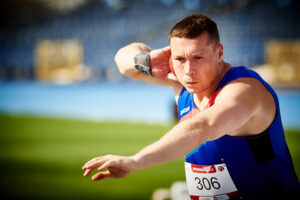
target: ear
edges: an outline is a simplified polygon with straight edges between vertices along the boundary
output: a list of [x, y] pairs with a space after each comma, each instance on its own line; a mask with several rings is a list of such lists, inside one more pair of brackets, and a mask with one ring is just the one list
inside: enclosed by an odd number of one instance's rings
[[223, 61], [223, 44], [219, 44], [217, 48], [218, 53], [217, 51], [218, 55], [218, 61], [221, 62]]

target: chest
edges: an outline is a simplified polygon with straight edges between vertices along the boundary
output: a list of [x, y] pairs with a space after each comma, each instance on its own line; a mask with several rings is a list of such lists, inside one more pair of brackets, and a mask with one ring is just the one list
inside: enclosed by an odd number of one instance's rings
[[210, 107], [214, 104], [215, 99], [220, 90], [217, 90], [212, 96], [211, 98], [204, 98], [200, 101], [197, 97], [192, 94], [187, 92], [188, 91], [183, 91], [183, 92], [180, 96], [178, 102], [177, 110], [178, 112], [178, 119], [181, 121], [188, 119], [196, 115], [202, 111]]

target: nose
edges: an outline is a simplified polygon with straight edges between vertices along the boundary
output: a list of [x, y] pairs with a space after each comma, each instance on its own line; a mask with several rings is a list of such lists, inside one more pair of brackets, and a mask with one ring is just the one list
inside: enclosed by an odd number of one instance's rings
[[185, 74], [189, 76], [191, 76], [195, 74], [195, 67], [193, 63], [189, 61], [188, 60], [185, 64], [184, 69]]

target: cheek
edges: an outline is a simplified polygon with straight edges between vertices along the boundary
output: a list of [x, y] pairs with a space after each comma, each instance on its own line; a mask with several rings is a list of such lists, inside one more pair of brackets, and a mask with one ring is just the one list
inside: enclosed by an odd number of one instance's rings
[[201, 61], [202, 62], [198, 64], [197, 73], [197, 78], [200, 79], [209, 79], [209, 77], [215, 77], [216, 71], [216, 65], [210, 61], [203, 61], [205, 60]]
[[182, 82], [184, 75], [184, 69], [182, 65], [179, 64], [175, 65], [177, 64], [173, 65], [174, 67], [174, 71], [178, 80], [181, 82]]
[[199, 60], [201, 61], [197, 61], [197, 63], [195, 65], [197, 66], [196, 69], [198, 75], [202, 75], [206, 76], [203, 74], [209, 73], [209, 72], [211, 68], [211, 63], [207, 61], [209, 60]]
[[180, 74], [181, 74], [183, 70], [183, 66], [179, 63], [175, 61], [176, 62], [172, 62], [174, 73], [175, 71], [176, 76], [180, 76]]

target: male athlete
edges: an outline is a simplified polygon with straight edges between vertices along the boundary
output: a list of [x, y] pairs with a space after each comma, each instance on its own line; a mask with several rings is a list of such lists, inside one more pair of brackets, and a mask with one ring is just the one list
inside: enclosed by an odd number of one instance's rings
[[143, 149], [135, 155], [128, 157], [113, 155], [108, 155], [92, 159], [83, 166], [84, 176], [88, 176], [95, 168], [100, 171], [91, 178], [95, 181], [109, 177], [114, 178], [124, 177], [136, 170], [168, 162], [186, 156], [186, 173], [187, 183], [191, 199], [197, 199], [204, 197], [211, 199], [292, 199], [299, 188], [299, 184], [285, 139], [280, 115], [278, 99], [274, 91], [257, 73], [243, 66], [233, 67], [223, 61], [223, 46], [220, 42], [218, 30], [215, 22], [203, 15], [195, 14], [185, 18], [174, 26], [169, 34], [170, 46], [160, 49], [152, 50], [144, 44], [134, 43], [124, 47], [117, 52], [115, 59], [121, 73], [126, 76], [149, 83], [173, 87], [179, 115], [180, 122], [159, 140]]

